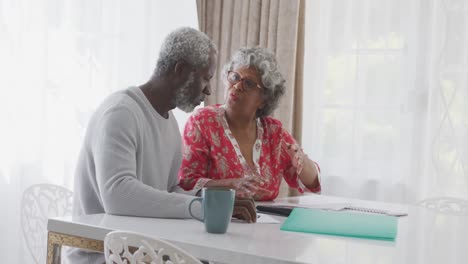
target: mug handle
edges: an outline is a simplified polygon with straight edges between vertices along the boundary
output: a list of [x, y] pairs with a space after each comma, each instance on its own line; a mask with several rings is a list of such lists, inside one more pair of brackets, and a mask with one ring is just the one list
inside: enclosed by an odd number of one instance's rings
[[204, 222], [204, 219], [194, 216], [194, 214], [192, 212], [192, 207], [191, 207], [193, 202], [197, 201], [201, 203], [199, 204], [202, 204], [203, 198], [196, 198], [192, 200], [189, 205], [189, 213], [191, 216], [193, 218], [201, 222]]

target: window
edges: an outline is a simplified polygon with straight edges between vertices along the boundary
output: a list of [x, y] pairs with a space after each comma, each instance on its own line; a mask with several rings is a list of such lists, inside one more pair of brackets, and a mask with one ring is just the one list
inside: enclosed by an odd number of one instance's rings
[[[462, 1], [397, 1], [383, 0], [375, 1], [364, 0], [360, 1], [315, 1], [307, 2], [305, 77], [304, 84], [303, 148], [321, 164], [324, 175], [324, 193], [370, 199], [407, 202], [417, 200], [437, 192], [447, 195], [466, 195], [468, 178], [467, 171], [462, 169], [468, 165], [466, 149], [467, 136], [466, 107], [462, 101], [467, 99], [467, 52], [466, 48], [468, 19], [467, 4]], [[450, 66], [447, 61], [457, 63]]]

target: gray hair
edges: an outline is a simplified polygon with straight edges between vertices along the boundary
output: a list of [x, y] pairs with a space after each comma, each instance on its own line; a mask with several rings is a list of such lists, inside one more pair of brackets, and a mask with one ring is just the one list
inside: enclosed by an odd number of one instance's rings
[[211, 50], [217, 51], [215, 44], [212, 41], [206, 34], [195, 29], [187, 27], [183, 27], [175, 30], [168, 35], [163, 42], [159, 55], [154, 73], [154, 77], [161, 77], [167, 75], [172, 70], [176, 63], [182, 61], [188, 64], [192, 67], [206, 67], [209, 65], [210, 61], [209, 55]]
[[224, 66], [223, 75], [223, 79], [226, 80], [228, 72], [243, 66], [251, 67], [251, 66], [255, 67], [261, 79], [263, 86], [261, 90], [264, 101], [264, 106], [256, 111], [256, 117], [264, 117], [270, 115], [278, 106], [280, 98], [285, 92], [285, 80], [279, 70], [276, 59], [274, 54], [268, 50], [260, 47], [255, 47], [253, 48], [241, 48], [232, 56], [231, 61]]

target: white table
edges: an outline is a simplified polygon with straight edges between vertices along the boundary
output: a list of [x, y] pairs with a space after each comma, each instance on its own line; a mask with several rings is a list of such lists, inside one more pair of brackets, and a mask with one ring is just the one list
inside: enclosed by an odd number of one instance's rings
[[[398, 233], [395, 242], [382, 241], [280, 231], [280, 224], [261, 224], [231, 223], [226, 234], [222, 235], [205, 233], [202, 223], [192, 220], [161, 219], [118, 216], [102, 214], [49, 219], [48, 225], [49, 237], [49, 264], [52, 259], [54, 245], [57, 250], [62, 245], [69, 245], [102, 251], [102, 242], [107, 233], [114, 230], [132, 231], [167, 240], [186, 250], [201, 259], [225, 263], [343, 263], [349, 264], [358, 263], [406, 263], [410, 264], [425, 263], [468, 263], [468, 217], [438, 214], [432, 211], [416, 207], [323, 196], [312, 195], [281, 200], [305, 204], [319, 201], [332, 202], [348, 202], [356, 206], [397, 210], [407, 210], [409, 215], [398, 219]], [[282, 222], [286, 219], [282, 217], [278, 217]]]

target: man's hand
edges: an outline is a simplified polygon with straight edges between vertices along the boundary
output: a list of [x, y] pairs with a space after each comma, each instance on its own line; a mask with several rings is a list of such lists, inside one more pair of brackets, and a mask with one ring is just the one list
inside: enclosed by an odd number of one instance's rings
[[249, 223], [255, 223], [257, 219], [255, 204], [253, 200], [254, 199], [242, 199], [236, 198], [234, 206], [233, 215], [233, 217], [243, 220]]

